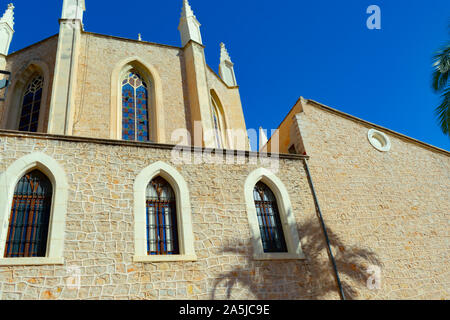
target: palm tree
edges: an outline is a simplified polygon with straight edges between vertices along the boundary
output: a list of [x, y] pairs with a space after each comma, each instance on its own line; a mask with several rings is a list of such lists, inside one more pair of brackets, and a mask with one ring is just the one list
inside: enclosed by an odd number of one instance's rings
[[450, 64], [450, 44], [448, 44], [438, 52], [436, 54], [434, 57], [434, 66], [433, 79], [432, 86], [435, 92], [442, 93], [442, 98], [443, 100], [440, 106], [437, 107], [435, 112], [442, 130], [444, 134], [450, 136], [450, 86], [449, 82]]

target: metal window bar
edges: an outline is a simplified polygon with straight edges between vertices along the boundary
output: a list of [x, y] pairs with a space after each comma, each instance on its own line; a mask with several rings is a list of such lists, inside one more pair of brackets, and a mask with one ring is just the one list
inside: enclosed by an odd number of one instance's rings
[[51, 207], [52, 189], [50, 181], [39, 171], [35, 170], [21, 178], [16, 187], [11, 208], [10, 220], [7, 237], [4, 256], [7, 258], [26, 257], [44, 257], [46, 253], [50, 211]]
[[260, 230], [261, 238], [263, 244], [264, 252], [268, 253], [281, 252], [287, 252], [287, 248], [285, 240], [280, 217], [275, 197], [269, 188], [260, 182], [255, 188], [255, 203]]
[[[176, 204], [171, 187], [163, 178], [157, 178], [150, 183], [149, 188], [154, 188], [156, 195], [152, 197], [147, 197], [146, 205], [147, 209], [147, 251], [148, 255], [168, 255], [179, 254], [177, 230], [176, 208]], [[169, 198], [163, 195], [163, 189], [168, 190], [172, 196]]]

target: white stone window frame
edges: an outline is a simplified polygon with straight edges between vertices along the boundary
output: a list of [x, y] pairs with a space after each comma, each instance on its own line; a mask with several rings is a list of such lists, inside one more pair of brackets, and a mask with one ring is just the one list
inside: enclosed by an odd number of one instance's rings
[[[55, 160], [43, 153], [38, 152], [27, 155], [17, 160], [11, 165], [0, 176], [0, 253], [2, 258], [0, 258], [0, 266], [52, 265], [64, 265], [64, 240], [68, 195], [68, 184], [65, 172], [59, 164]], [[47, 176], [52, 184], [53, 191], [51, 211], [47, 244], [46, 257], [4, 258], [5, 245], [6, 245], [12, 203], [15, 189], [17, 184], [22, 177], [29, 172], [38, 169]]]
[[[380, 131], [374, 129], [370, 129], [368, 132], [368, 139], [372, 146], [376, 149], [381, 152], [389, 152], [391, 148], [391, 142], [388, 136], [384, 133]], [[383, 143], [380, 141], [380, 137], [385, 142]], [[382, 143], [380, 147], [379, 143]]]
[[[255, 170], [247, 177], [244, 188], [247, 210], [248, 219], [252, 238], [253, 252], [253, 260], [302, 260], [306, 258], [302, 250], [300, 239], [298, 234], [297, 225], [289, 195], [286, 188], [280, 179], [272, 172], [264, 168], [260, 168]], [[257, 215], [254, 197], [254, 188], [258, 182], [262, 182], [266, 184], [274, 194], [276, 198], [284, 235], [288, 252], [282, 253], [265, 253], [263, 247]]]
[[[158, 161], [143, 169], [137, 177], [134, 184], [134, 201], [135, 249], [135, 254], [132, 261], [144, 263], [188, 261], [197, 261], [197, 257], [195, 253], [190, 199], [188, 185], [182, 176], [176, 169], [164, 162]], [[152, 180], [159, 176], [164, 178], [171, 186], [175, 193], [176, 203], [179, 249], [181, 254], [175, 255], [147, 255], [147, 241], [146, 226], [147, 222], [146, 213], [146, 193], [147, 187]]]
[[218, 129], [221, 140], [222, 145], [220, 149], [225, 149], [229, 148], [229, 143], [227, 142], [232, 140], [232, 137], [228, 137], [227, 134], [229, 131], [227, 125], [229, 121], [226, 116], [224, 110], [221, 100], [218, 95], [215, 89], [210, 89], [211, 103], [211, 120], [213, 125], [214, 133], [214, 143], [216, 146], [216, 129], [214, 123], [214, 113], [216, 114], [219, 128]]
[[9, 92], [6, 98], [5, 105], [6, 107], [5, 116], [3, 120], [2, 127], [8, 129], [17, 131], [19, 127], [20, 118], [22, 110], [24, 96], [27, 86], [38, 74], [44, 77], [43, 85], [43, 92], [42, 92], [37, 132], [47, 132], [47, 128], [44, 126], [45, 122], [45, 118], [48, 112], [48, 104], [47, 102], [50, 91], [49, 85], [50, 83], [50, 73], [47, 64], [38, 60], [32, 60], [22, 72], [14, 79], [12, 81]]
[[165, 129], [165, 120], [163, 106], [163, 83], [156, 67], [149, 63], [144, 59], [137, 56], [133, 56], [125, 59], [117, 63], [111, 74], [111, 100], [110, 139], [122, 140], [122, 114], [123, 110], [122, 99], [122, 81], [125, 74], [134, 68], [147, 84], [148, 96], [148, 108], [150, 132], [149, 130], [150, 141], [162, 143], [166, 142]]

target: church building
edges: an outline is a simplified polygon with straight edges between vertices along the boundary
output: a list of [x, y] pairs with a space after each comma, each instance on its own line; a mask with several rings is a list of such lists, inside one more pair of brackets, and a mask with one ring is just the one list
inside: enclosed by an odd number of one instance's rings
[[449, 273], [450, 153], [446, 151], [344, 113], [315, 101], [300, 97], [272, 137], [256, 151], [251, 148], [233, 62], [224, 44], [220, 44], [220, 61], [218, 75], [206, 62], [200, 24], [188, 0], [180, 0], [181, 16], [178, 28], [181, 38], [180, 47], [87, 32], [83, 23], [86, 7], [85, 0], [63, 0], [59, 33], [15, 52], [8, 53], [14, 34], [14, 4], [9, 4], [0, 23], [0, 300], [37, 299], [188, 299], [446, 299], [450, 298]]

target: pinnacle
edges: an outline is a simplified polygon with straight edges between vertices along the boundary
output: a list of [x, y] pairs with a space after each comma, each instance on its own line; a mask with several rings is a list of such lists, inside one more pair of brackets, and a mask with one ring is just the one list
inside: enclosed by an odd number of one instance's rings
[[183, 6], [181, 16], [186, 18], [189, 17], [195, 17], [194, 13], [188, 1], [189, 0], [183, 0]]
[[0, 22], [6, 23], [9, 24], [13, 29], [14, 23], [14, 10], [15, 6], [11, 3], [9, 4], [7, 9], [0, 20]]
[[221, 48], [221, 53], [220, 60], [223, 61], [227, 61], [231, 62], [231, 59], [229, 54], [226, 48], [224, 43], [223, 42], [220, 44]]

